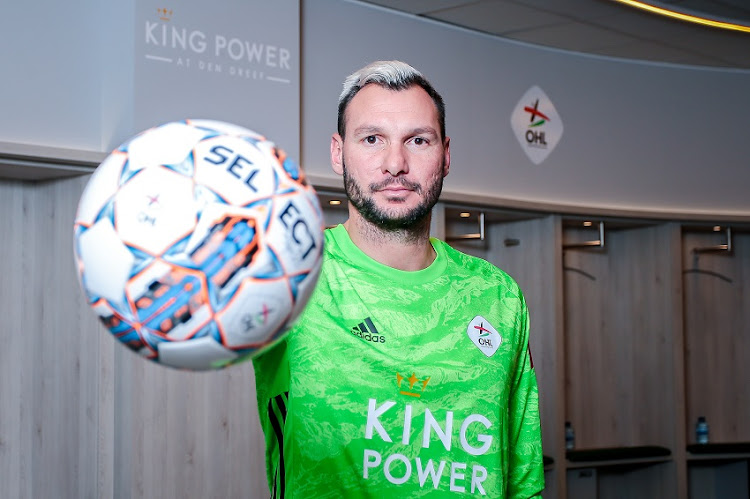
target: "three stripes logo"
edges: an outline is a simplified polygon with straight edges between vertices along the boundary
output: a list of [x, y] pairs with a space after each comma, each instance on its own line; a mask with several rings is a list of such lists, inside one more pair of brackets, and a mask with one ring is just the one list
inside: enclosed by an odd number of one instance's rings
[[268, 405], [268, 417], [273, 429], [274, 436], [269, 438], [275, 438], [279, 454], [278, 461], [276, 467], [273, 471], [273, 479], [271, 487], [271, 499], [283, 499], [285, 496], [285, 488], [286, 480], [285, 476], [284, 447], [284, 434], [287, 412], [289, 393], [285, 392], [269, 400]]
[[351, 328], [350, 333], [361, 338], [364, 340], [376, 343], [385, 343], [386, 339], [385, 336], [381, 335], [369, 316], [357, 325]]

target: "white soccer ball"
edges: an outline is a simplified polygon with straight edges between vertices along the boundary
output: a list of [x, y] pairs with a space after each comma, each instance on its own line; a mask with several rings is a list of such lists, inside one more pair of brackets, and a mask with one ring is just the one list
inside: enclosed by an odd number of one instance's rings
[[218, 369], [253, 357], [280, 340], [306, 304], [318, 278], [323, 248], [323, 216], [315, 191], [306, 182], [303, 170], [271, 142], [251, 130], [227, 123], [208, 120], [187, 120], [167, 123], [142, 132], [113, 151], [94, 172], [82, 194], [75, 219], [75, 253], [80, 283], [89, 304], [116, 338], [136, 352], [160, 364], [192, 370]]

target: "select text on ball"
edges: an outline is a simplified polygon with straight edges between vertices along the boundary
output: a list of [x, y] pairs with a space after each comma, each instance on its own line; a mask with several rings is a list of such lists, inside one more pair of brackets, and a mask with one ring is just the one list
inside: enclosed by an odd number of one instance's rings
[[255, 192], [259, 190], [252, 184], [253, 178], [261, 171], [257, 168], [253, 168], [253, 163], [248, 159], [238, 154], [234, 154], [233, 150], [225, 146], [218, 145], [213, 147], [210, 151], [213, 157], [209, 156], [203, 157], [204, 160], [216, 165], [223, 165], [229, 163], [226, 168], [229, 173], [238, 179], [243, 180], [243, 182]]

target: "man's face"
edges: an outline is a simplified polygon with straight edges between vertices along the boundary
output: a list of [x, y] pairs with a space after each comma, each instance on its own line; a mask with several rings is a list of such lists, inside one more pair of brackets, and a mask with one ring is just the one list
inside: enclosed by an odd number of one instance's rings
[[389, 90], [371, 83], [360, 90], [350, 102], [345, 115], [346, 138], [342, 139], [338, 134], [332, 138], [331, 153], [334, 171], [344, 176], [344, 184], [349, 200], [363, 218], [387, 230], [407, 229], [424, 220], [439, 197], [443, 179], [447, 175], [450, 162], [449, 139], [441, 140], [437, 110], [430, 96], [418, 86], [399, 91]]

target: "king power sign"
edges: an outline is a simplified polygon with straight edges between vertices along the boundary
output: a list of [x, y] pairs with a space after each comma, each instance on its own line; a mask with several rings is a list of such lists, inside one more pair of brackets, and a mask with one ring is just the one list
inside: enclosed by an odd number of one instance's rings
[[134, 125], [138, 131], [164, 122], [188, 118], [204, 118], [222, 120], [249, 128], [267, 137], [296, 159], [299, 153], [299, 2], [295, 0], [217, 0], [213, 2], [186, 0], [170, 4], [151, 0], [137, 0], [135, 16]]

